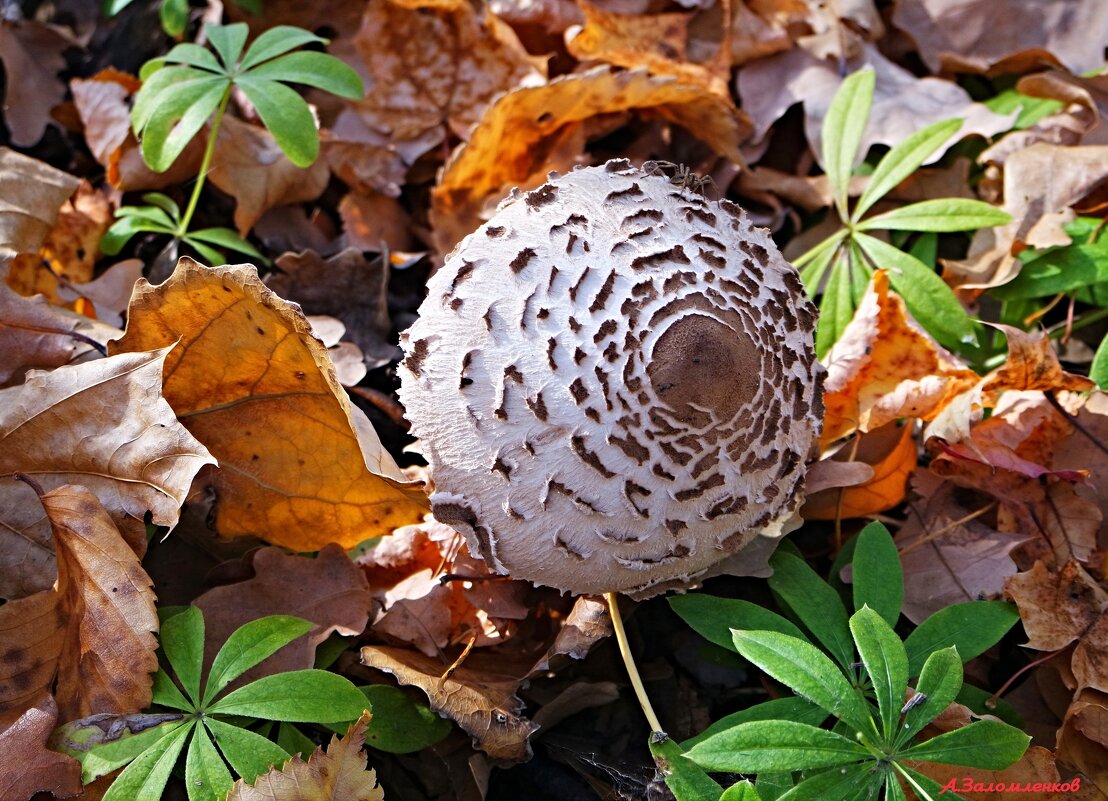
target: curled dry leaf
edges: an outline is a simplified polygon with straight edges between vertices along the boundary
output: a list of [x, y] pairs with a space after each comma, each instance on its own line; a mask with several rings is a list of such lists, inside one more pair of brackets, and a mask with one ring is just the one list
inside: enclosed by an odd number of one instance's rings
[[601, 597], [580, 596], [575, 599], [574, 605], [557, 634], [554, 641], [542, 658], [532, 668], [529, 677], [547, 673], [567, 657], [573, 659], [584, 659], [594, 645], [612, 635], [614, 630], [607, 604]]
[[809, 494], [799, 514], [806, 520], [831, 520], [871, 515], [894, 507], [904, 499], [909, 477], [916, 467], [917, 448], [912, 425], [898, 426], [893, 422], [860, 436], [856, 445], [847, 442], [832, 458], [838, 461], [861, 463], [872, 467], [872, 477], [856, 485]]
[[239, 779], [227, 795], [227, 801], [384, 801], [384, 791], [377, 786], [376, 771], [367, 767], [367, 757], [362, 750], [370, 717], [368, 712], [350, 726], [345, 737], [333, 736], [327, 749], [317, 748], [305, 763], [298, 754], [279, 769], [275, 767], [268, 772], [257, 777], [252, 786]]
[[112, 344], [113, 351], [137, 351], [179, 341], [166, 360], [163, 392], [184, 425], [209, 447], [221, 466], [211, 479], [217, 494], [216, 527], [223, 536], [253, 535], [294, 550], [316, 550], [333, 541], [348, 547], [417, 518], [427, 506], [423, 494], [406, 481], [367, 423], [360, 422], [334, 372], [325, 348], [313, 335], [300, 308], [278, 297], [262, 283], [252, 265], [234, 265], [212, 269], [183, 257], [172, 276], [157, 287], [140, 280], [133, 295], [125, 337]]
[[142, 275], [144, 264], [140, 259], [132, 258], [115, 263], [93, 280], [78, 286], [59, 287], [58, 294], [62, 301], [69, 302], [82, 298], [92, 304], [97, 320], [105, 324], [105, 328], [112, 327], [112, 333], [103, 342], [120, 336], [122, 332], [117, 327], [123, 324], [123, 313], [127, 307], [134, 284]]
[[473, 746], [483, 751], [493, 760], [508, 762], [526, 761], [532, 755], [528, 738], [538, 727], [520, 715], [523, 705], [516, 694], [523, 677], [505, 674], [503, 664], [495, 655], [473, 654], [447, 676], [447, 666], [438, 660], [410, 650], [386, 646], [366, 646], [361, 649], [362, 664], [392, 674], [400, 684], [416, 686], [427, 695], [431, 708], [443, 716], [452, 719], [473, 738]]
[[1066, 711], [1062, 726], [1057, 735], [1057, 751], [1059, 760], [1081, 771], [1089, 781], [1085, 786], [1085, 797], [1093, 801], [1099, 801], [1108, 795], [1108, 694], [1086, 688], [1078, 691]]
[[193, 603], [203, 611], [205, 623], [205, 664], [209, 666], [218, 649], [237, 628], [250, 621], [269, 615], [291, 615], [312, 621], [316, 626], [305, 635], [294, 640], [245, 674], [238, 682], [243, 683], [274, 673], [311, 668], [314, 664], [315, 648], [333, 632], [346, 636], [357, 636], [365, 629], [371, 604], [370, 586], [362, 572], [338, 545], [331, 544], [323, 548], [315, 559], [286, 554], [279, 548], [263, 548], [253, 554], [254, 578], [214, 588], [199, 596]]
[[[45, 163], [0, 146], [0, 194], [6, 201], [0, 212], [0, 254], [36, 253], [56, 223], [59, 210], [79, 186], [79, 180]], [[0, 264], [0, 275], [7, 271]]]
[[324, 315], [309, 315], [308, 319], [314, 336], [320, 340], [326, 348], [340, 382], [345, 388], [357, 385], [368, 374], [362, 350], [351, 342], [342, 339], [346, 332], [346, 326], [336, 318]]
[[3, 63], [5, 76], [4, 121], [9, 131], [11, 142], [19, 147], [31, 147], [41, 139], [48, 124], [52, 122], [50, 111], [65, 98], [65, 85], [56, 76], [67, 66], [61, 51], [75, 43], [58, 28], [30, 20], [12, 21], [6, 17], [0, 24], [0, 59]]
[[30, 487], [11, 478], [18, 472], [30, 474], [47, 490], [69, 483], [85, 485], [96, 495], [133, 549], [143, 553], [146, 542], [145, 514], [150, 513], [153, 524], [173, 528], [194, 476], [204, 465], [215, 463], [211, 455], [178, 421], [161, 393], [161, 377], [167, 349], [121, 355], [57, 369], [49, 373], [35, 373], [24, 384], [0, 391], [0, 566], [0, 597], [19, 597], [51, 586], [55, 577], [50, 525]]
[[4, 755], [0, 763], [0, 797], [14, 801], [32, 798], [37, 793], [50, 793], [54, 798], [61, 799], [76, 796], [82, 792], [80, 764], [73, 758], [47, 748], [46, 742], [57, 722], [58, 710], [54, 699], [48, 694], [43, 694], [28, 708], [20, 713], [0, 715], [0, 754]]
[[432, 209], [436, 246], [444, 254], [481, 223], [484, 210], [505, 195], [510, 187], [529, 187], [543, 182], [547, 171], [556, 166], [545, 161], [552, 144], [597, 115], [636, 110], [649, 113], [688, 129], [713, 149], [739, 163], [743, 160], [737, 148], [749, 129], [744, 113], [735, 110], [732, 103], [699, 87], [687, 85], [672, 78], [652, 76], [643, 68], [619, 72], [607, 67], [599, 67], [580, 73], [561, 76], [542, 86], [517, 89], [497, 98], [471, 133], [468, 142], [454, 152], [444, 168], [438, 186], [433, 190]]
[[826, 356], [827, 375], [824, 385], [825, 412], [823, 443], [828, 444], [854, 431], [870, 432], [904, 416], [928, 420], [955, 396], [973, 386], [978, 377], [930, 337], [910, 316], [901, 298], [889, 289], [887, 272], [877, 270], [854, 316], [841, 337]]

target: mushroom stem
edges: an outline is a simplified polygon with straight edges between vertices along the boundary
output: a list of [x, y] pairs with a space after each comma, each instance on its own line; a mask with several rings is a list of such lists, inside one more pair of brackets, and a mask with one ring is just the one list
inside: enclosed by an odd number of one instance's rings
[[664, 733], [664, 730], [650, 702], [630, 649], [622, 617], [618, 605], [618, 597], [617, 593], [610, 592], [605, 594], [619, 649], [631, 682], [640, 705], [653, 733]]

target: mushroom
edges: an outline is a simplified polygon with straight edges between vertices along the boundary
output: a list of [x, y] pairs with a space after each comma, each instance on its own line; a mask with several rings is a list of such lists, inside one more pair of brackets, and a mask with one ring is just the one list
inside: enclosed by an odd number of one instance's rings
[[489, 221], [462, 241], [431, 280], [417, 322], [402, 335], [401, 400], [428, 462], [435, 487], [430, 499], [435, 518], [464, 534], [471, 551], [499, 572], [578, 594], [620, 592], [643, 598], [701, 577], [738, 550], [773, 540], [789, 530], [803, 501], [804, 466], [821, 428], [820, 368], [812, 342], [816, 316], [795, 269], [782, 258], [765, 230], [753, 227], [742, 208], [726, 200], [712, 203], [698, 192], [698, 183], [617, 160], [557, 176], [532, 192], [512, 192]]

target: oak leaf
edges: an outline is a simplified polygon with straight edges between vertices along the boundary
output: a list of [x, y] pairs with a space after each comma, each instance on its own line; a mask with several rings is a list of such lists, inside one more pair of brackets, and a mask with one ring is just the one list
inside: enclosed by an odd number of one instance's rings
[[280, 769], [274, 767], [268, 772], [257, 777], [251, 786], [240, 780], [236, 781], [225, 801], [384, 801], [384, 791], [377, 785], [376, 772], [366, 766], [366, 756], [362, 750], [370, 717], [368, 712], [350, 726], [345, 737], [333, 736], [327, 749], [317, 748], [305, 763], [297, 754]]
[[0, 754], [4, 755], [0, 763], [0, 798], [22, 801], [42, 792], [49, 793], [60, 800], [81, 794], [81, 766], [75, 759], [47, 748], [46, 742], [57, 721], [58, 709], [52, 697], [45, 693], [21, 714], [0, 715]]
[[46, 491], [70, 483], [84, 485], [97, 496], [126, 540], [138, 554], [146, 549], [145, 515], [150, 514], [153, 524], [173, 528], [195, 474], [205, 465], [214, 463], [210, 453], [179, 423], [161, 393], [161, 375], [167, 349], [120, 355], [31, 375], [24, 384], [0, 391], [0, 563], [0, 597], [16, 598], [49, 587], [55, 579], [54, 558], [49, 522], [31, 487], [10, 478], [17, 473], [31, 474]]
[[333, 541], [348, 547], [417, 518], [427, 507], [424, 494], [407, 482], [365, 418], [349, 403], [322, 344], [314, 337], [300, 308], [278, 297], [262, 283], [251, 264], [209, 268], [183, 257], [171, 277], [158, 286], [139, 281], [132, 298], [125, 337], [112, 344], [112, 351], [142, 350], [180, 341], [166, 359], [163, 392], [184, 425], [218, 457], [220, 466], [210, 480], [217, 493], [216, 527], [223, 536], [255, 535], [271, 543], [302, 551], [316, 550]]
[[[0, 253], [32, 253], [37, 251], [56, 222], [60, 208], [79, 186], [79, 180], [42, 162], [0, 146], [0, 195], [6, 200], [0, 211]], [[0, 275], [6, 270], [0, 265]]]

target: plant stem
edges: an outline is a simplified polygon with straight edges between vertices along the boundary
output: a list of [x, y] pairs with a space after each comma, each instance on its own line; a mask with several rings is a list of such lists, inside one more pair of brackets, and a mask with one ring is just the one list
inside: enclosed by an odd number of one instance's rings
[[214, 116], [196, 182], [185, 212], [180, 221], [176, 234], [177, 239], [182, 239], [186, 234], [197, 206], [201, 192], [206, 180], [214, 153], [217, 138], [221, 122], [229, 102], [232, 86], [229, 84], [222, 97]]
[[630, 650], [621, 614], [618, 605], [618, 595], [614, 593], [606, 593], [605, 595], [621, 655], [638, 700], [653, 733], [664, 733], [664, 729], [653, 709]]

